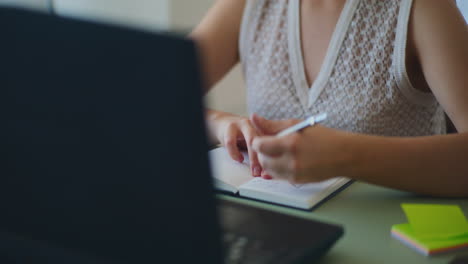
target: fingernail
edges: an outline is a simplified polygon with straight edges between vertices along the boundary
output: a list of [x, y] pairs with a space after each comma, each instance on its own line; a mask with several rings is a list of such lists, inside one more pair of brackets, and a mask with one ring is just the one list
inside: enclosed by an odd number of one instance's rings
[[267, 175], [263, 175], [262, 177], [267, 180], [269, 180], [273, 179], [273, 177], [269, 175], [265, 174]]
[[257, 177], [261, 175], [261, 171], [262, 171], [260, 167], [259, 166], [255, 166], [253, 169], [253, 175]]

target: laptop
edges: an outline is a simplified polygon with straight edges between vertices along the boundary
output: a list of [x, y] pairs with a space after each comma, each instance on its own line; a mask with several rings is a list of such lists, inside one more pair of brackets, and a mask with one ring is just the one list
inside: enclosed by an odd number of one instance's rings
[[23, 10], [3, 8], [0, 12], [2, 29], [0, 45], [0, 123], [0, 170], [0, 262], [99, 263], [290, 263], [316, 261], [343, 235], [343, 227], [332, 224], [298, 218], [215, 198], [207, 155], [208, 148], [203, 115], [202, 88], [195, 46], [191, 41], [179, 37], [145, 32], [50, 16]]

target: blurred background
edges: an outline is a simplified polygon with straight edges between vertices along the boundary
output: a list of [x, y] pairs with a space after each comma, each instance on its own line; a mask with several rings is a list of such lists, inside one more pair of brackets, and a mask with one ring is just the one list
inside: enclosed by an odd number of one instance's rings
[[[0, 0], [0, 4], [11, 5], [41, 10], [45, 12], [53, 12], [59, 16], [74, 17], [87, 20], [116, 24], [153, 31], [175, 31], [182, 34], [187, 34], [199, 22], [210, 7], [217, 0]], [[217, 85], [206, 97], [206, 101], [209, 107], [242, 115], [246, 115], [245, 96], [245, 89], [243, 83], [241, 71], [238, 65], [230, 74]]]
[[[60, 16], [73, 17], [87, 20], [118, 24], [128, 27], [132, 27], [152, 31], [175, 31], [182, 34], [187, 34], [202, 18], [209, 8], [216, 0], [0, 0], [0, 4], [13, 5], [40, 10], [45, 12], [54, 13]], [[239, 65], [223, 80], [207, 95], [206, 100], [209, 107], [242, 115], [246, 115], [245, 96], [245, 89], [240, 68]], [[468, 0], [457, 0], [457, 3], [468, 22]]]

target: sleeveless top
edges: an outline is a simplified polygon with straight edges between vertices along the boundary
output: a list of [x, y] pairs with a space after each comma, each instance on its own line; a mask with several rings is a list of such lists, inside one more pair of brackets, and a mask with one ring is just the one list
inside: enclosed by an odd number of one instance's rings
[[247, 104], [249, 113], [256, 113], [268, 119], [306, 118], [311, 115], [326, 112], [329, 116], [323, 124], [328, 127], [360, 133], [389, 136], [417, 136], [446, 133], [445, 116], [443, 110], [432, 93], [427, 93], [417, 90], [411, 85], [406, 70], [405, 59], [408, 24], [412, 0], [348, 0], [342, 10], [318, 76], [310, 88], [307, 84], [303, 61], [300, 37], [300, 0], [248, 0], [243, 15], [239, 42], [241, 62], [247, 89]]

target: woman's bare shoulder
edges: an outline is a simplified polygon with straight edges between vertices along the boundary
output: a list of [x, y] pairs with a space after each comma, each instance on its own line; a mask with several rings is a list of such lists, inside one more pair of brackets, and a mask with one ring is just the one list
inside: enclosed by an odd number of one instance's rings
[[457, 28], [466, 28], [466, 23], [460, 11], [457, 6], [456, 1], [452, 0], [414, 0], [413, 3], [412, 14], [414, 17], [413, 21], [418, 25], [423, 28], [434, 27], [442, 27], [449, 30], [448, 26], [453, 26]]
[[468, 82], [468, 44], [468, 26], [454, 0], [414, 0], [412, 11], [411, 23], [410, 24], [416, 55], [423, 72], [425, 78], [430, 88], [437, 99], [454, 123], [459, 131], [468, 131], [468, 88], [466, 85]]

